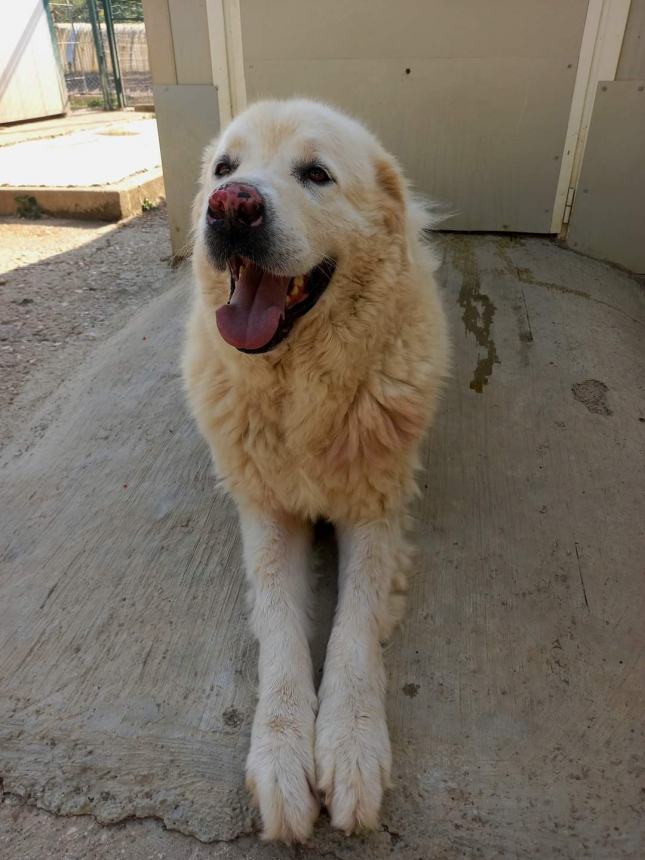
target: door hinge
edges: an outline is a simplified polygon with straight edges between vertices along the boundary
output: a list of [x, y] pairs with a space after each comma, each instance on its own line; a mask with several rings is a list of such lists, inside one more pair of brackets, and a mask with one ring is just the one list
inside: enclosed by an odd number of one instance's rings
[[567, 196], [563, 218], [563, 225], [567, 225], [569, 223], [575, 194], [575, 187], [569, 187], [567, 194]]

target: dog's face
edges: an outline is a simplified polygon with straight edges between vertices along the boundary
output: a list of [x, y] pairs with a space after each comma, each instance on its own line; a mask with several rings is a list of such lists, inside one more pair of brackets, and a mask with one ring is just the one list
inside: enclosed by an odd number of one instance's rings
[[266, 352], [287, 337], [296, 319], [311, 311], [334, 280], [334, 275], [350, 263], [353, 248], [359, 240], [382, 237], [384, 227], [391, 230], [402, 225], [405, 191], [398, 169], [371, 134], [358, 123], [322, 105], [307, 101], [258, 103], [233, 121], [206, 157], [201, 189], [194, 208], [196, 236], [213, 268], [230, 271], [230, 301], [217, 310], [218, 331], [227, 342], [244, 352]]

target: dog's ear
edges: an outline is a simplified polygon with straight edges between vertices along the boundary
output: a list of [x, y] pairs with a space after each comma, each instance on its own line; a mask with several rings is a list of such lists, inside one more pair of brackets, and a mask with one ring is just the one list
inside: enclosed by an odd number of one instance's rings
[[377, 182], [382, 190], [396, 202], [404, 206], [405, 196], [404, 181], [396, 164], [392, 161], [381, 156], [376, 162], [375, 166]]
[[375, 172], [377, 185], [384, 195], [384, 210], [386, 230], [392, 233], [399, 231], [403, 228], [406, 203], [406, 192], [404, 179], [396, 163], [392, 159], [382, 156], [375, 161]]

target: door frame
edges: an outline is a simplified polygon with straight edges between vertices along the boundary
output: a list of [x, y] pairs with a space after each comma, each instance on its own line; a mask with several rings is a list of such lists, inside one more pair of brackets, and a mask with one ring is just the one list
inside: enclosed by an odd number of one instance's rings
[[627, 23], [631, 0], [589, 0], [587, 14], [581, 43], [569, 117], [552, 215], [551, 232], [565, 237], [580, 174], [597, 87], [600, 81], [614, 81]]
[[243, 53], [243, 47], [240, 0], [205, 0], [210, 43], [213, 83], [217, 87], [220, 123], [224, 126], [246, 107], [247, 103]]

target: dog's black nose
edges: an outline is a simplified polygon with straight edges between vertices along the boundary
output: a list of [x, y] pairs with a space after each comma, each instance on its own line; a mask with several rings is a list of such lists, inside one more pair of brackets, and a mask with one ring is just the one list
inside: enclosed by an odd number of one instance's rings
[[208, 225], [218, 225], [226, 221], [232, 226], [240, 226], [246, 228], [255, 228], [262, 225], [264, 218], [264, 199], [257, 188], [249, 184], [231, 182], [219, 188], [210, 195], [208, 203], [207, 218]]

